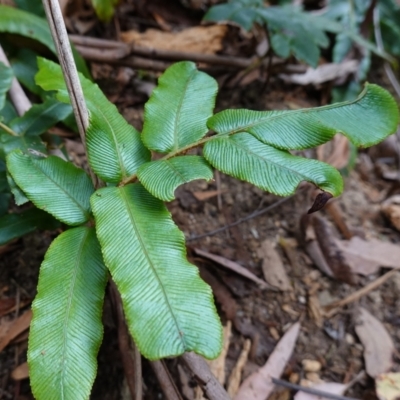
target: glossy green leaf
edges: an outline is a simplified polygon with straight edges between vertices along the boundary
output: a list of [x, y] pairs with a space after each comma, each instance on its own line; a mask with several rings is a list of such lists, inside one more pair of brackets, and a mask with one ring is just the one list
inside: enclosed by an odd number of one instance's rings
[[19, 117], [10, 122], [9, 127], [15, 132], [21, 136], [35, 136], [40, 135], [45, 132], [59, 122], [66, 118], [72, 112], [72, 107], [68, 104], [62, 103], [53, 98], [49, 98], [43, 103], [34, 105], [21, 117]]
[[277, 149], [261, 142], [248, 133], [239, 133], [235, 135], [218, 138], [206, 143], [203, 150], [205, 158], [216, 168], [229, 175], [249, 182], [262, 189], [281, 196], [286, 196], [293, 193], [301, 181], [311, 182], [321, 189], [335, 196], [340, 195], [343, 189], [343, 181], [338, 171], [329, 165], [319, 161], [295, 156], [286, 151]]
[[66, 231], [55, 239], [48, 250], [41, 266], [38, 287], [38, 293], [32, 305], [33, 317], [30, 327], [28, 357], [31, 388], [36, 399], [88, 399], [97, 370], [97, 355], [103, 335], [102, 310], [107, 274], [102, 259], [100, 247], [93, 228], [77, 227]]
[[6, 95], [11, 86], [13, 78], [14, 77], [12, 69], [1, 62], [0, 63], [0, 109], [4, 108], [5, 103]]
[[0, 171], [0, 193], [3, 192], [7, 191], [9, 188], [9, 186], [7, 180], [6, 171]]
[[81, 169], [76, 167], [71, 163], [54, 156], [38, 159], [26, 154], [18, 149], [7, 156], [7, 166], [9, 171], [13, 178], [26, 195], [37, 207], [46, 211], [53, 215], [57, 219], [69, 225], [78, 225], [87, 222], [90, 217], [90, 206], [89, 199], [94, 190], [91, 180], [85, 172]]
[[0, 218], [0, 246], [12, 240], [33, 232], [38, 229], [47, 230], [53, 230], [59, 228], [59, 222], [57, 221], [51, 216], [49, 214], [35, 208], [33, 208], [21, 213], [7, 214]]
[[29, 200], [22, 191], [17, 185], [16, 183], [9, 173], [8, 171], [7, 174], [7, 179], [10, 189], [11, 192], [14, 198], [14, 201], [16, 205], [20, 206], [29, 202]]
[[105, 22], [107, 22], [111, 19], [114, 14], [114, 9], [118, 2], [118, 0], [91, 0], [94, 8], [99, 19]]
[[29, 49], [25, 48], [20, 48], [17, 52], [14, 57], [10, 59], [10, 62], [15, 75], [19, 82], [24, 86], [31, 92], [41, 97], [42, 97], [44, 92], [35, 82], [34, 78], [38, 70], [37, 63], [37, 54], [33, 51]]
[[10, 203], [11, 197], [10, 193], [0, 193], [0, 216], [2, 216], [7, 213]]
[[210, 180], [214, 177], [212, 169], [204, 158], [199, 156], [181, 156], [165, 160], [153, 161], [142, 165], [138, 171], [138, 178], [145, 188], [154, 196], [165, 201], [171, 201], [175, 198], [174, 193], [176, 188], [181, 185], [196, 179], [203, 179]]
[[18, 8], [34, 14], [39, 16], [45, 18], [45, 12], [41, 0], [15, 0], [15, 2]]
[[228, 135], [240, 132], [248, 132], [264, 143], [283, 149], [302, 149], [314, 147], [330, 140], [338, 132], [342, 133], [350, 139], [355, 146], [367, 147], [377, 143], [396, 131], [399, 120], [399, 111], [396, 103], [388, 92], [377, 85], [367, 84], [358, 98], [352, 102], [347, 102], [316, 108], [287, 111], [269, 111], [263, 112], [247, 110], [225, 110], [213, 116], [208, 122], [208, 127], [221, 135]]
[[[134, 127], [127, 123], [125, 119], [120, 115], [115, 105], [109, 102], [98, 86], [81, 76], [81, 81], [85, 98], [90, 114], [90, 124], [86, 134], [88, 156], [90, 164], [94, 172], [103, 180], [107, 182], [118, 183], [123, 179], [136, 173], [139, 166], [150, 160], [150, 152], [144, 147], [139, 134]], [[46, 90], [57, 90], [59, 101], [69, 102], [69, 98], [63, 78], [60, 66], [50, 61], [43, 59], [38, 59], [39, 71], [36, 77], [36, 82]]]
[[36, 136], [12, 136], [7, 133], [0, 133], [0, 158], [5, 159], [6, 155], [16, 149], [19, 149], [25, 152], [32, 152], [46, 153], [46, 148], [40, 137]]
[[[41, 43], [51, 50], [56, 55], [56, 51], [46, 19], [38, 17], [37, 15], [15, 8], [4, 5], [0, 5], [0, 32], [6, 32], [21, 35], [35, 40]], [[90, 74], [84, 61], [80, 55], [73, 49], [74, 57], [78, 70], [82, 72], [86, 77], [90, 77]]]
[[183, 233], [177, 228], [163, 202], [153, 197], [139, 184], [132, 184], [122, 187], [107, 187], [99, 190], [90, 198], [96, 222], [96, 230], [102, 249], [104, 260], [122, 297], [123, 306], [130, 331], [140, 351], [146, 358], [153, 359], [179, 355], [186, 351], [194, 351], [208, 358], [215, 358], [221, 350], [222, 331], [220, 323], [212, 298], [211, 289], [200, 279], [198, 269], [187, 261]]
[[8, 124], [11, 120], [17, 117], [18, 115], [12, 103], [8, 100], [6, 100], [4, 106], [0, 111], [0, 119], [4, 124]]
[[206, 124], [207, 120], [212, 114], [218, 87], [216, 81], [208, 75], [198, 70], [193, 62], [180, 62], [169, 67], [159, 79], [158, 86], [154, 89], [150, 98], [145, 107], [143, 132], [142, 139], [147, 148], [162, 153], [166, 153], [180, 149], [201, 139], [208, 131]]

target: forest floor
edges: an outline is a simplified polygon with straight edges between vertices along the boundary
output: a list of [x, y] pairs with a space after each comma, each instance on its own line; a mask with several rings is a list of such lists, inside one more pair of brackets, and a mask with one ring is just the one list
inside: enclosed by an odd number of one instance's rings
[[[185, 185], [176, 192], [176, 199], [168, 205], [174, 219], [187, 238], [189, 260], [200, 268], [201, 276], [212, 287], [222, 322], [231, 332], [225, 337], [229, 348], [220, 363], [225, 372], [225, 386], [233, 388], [241, 382], [231, 375], [241, 354], [240, 379], [244, 379], [264, 365], [282, 337], [294, 323], [301, 322], [301, 327], [292, 352], [288, 347], [288, 359], [281, 377], [284, 381], [308, 387], [325, 382], [350, 384], [345, 396], [362, 399], [376, 399], [374, 380], [369, 373], [372, 364], [388, 363], [388, 370], [400, 373], [400, 273], [391, 270], [400, 267], [400, 244], [399, 201], [400, 187], [399, 168], [400, 152], [394, 136], [378, 146], [355, 153], [342, 138], [308, 155], [329, 161], [341, 166], [346, 186], [343, 195], [333, 200], [314, 217], [306, 216], [317, 193], [311, 185], [302, 183], [296, 194], [284, 201], [249, 184], [219, 173], [212, 182], [196, 181]], [[39, 268], [45, 252], [57, 232], [43, 232], [28, 235], [2, 250], [0, 261], [0, 333], [2, 325], [11, 326], [28, 309], [35, 295]], [[330, 85], [304, 86], [286, 83], [276, 74], [270, 76], [266, 86], [264, 76], [251, 76], [232, 85], [232, 75], [219, 72], [215, 76], [221, 84], [216, 109], [243, 108], [262, 110], [307, 108], [326, 104], [329, 98]], [[127, 67], [92, 64], [92, 71], [102, 87], [129, 122], [141, 129], [144, 104], [158, 74], [147, 70], [144, 79]], [[105, 335], [99, 356], [99, 368], [92, 395], [93, 399], [130, 399], [118, 344], [118, 332], [109, 296], [106, 296], [104, 312]], [[11, 377], [17, 367], [26, 361], [27, 329], [22, 329], [0, 355], [0, 399], [32, 399], [28, 379], [15, 380]], [[179, 359], [171, 359], [166, 362], [177, 386], [188, 400], [200, 398], [195, 383]], [[144, 399], [152, 400], [165, 398], [148, 362], [143, 359]], [[281, 400], [293, 398], [296, 391], [278, 384], [269, 399]], [[378, 60], [370, 81], [390, 89]], [[68, 147], [73, 160], [81, 157], [76, 138], [71, 138]], [[229, 268], [233, 262], [254, 274], [253, 280]], [[318, 246], [330, 270], [324, 274], [315, 250]], [[164, 22], [175, 23], [166, 17]]]

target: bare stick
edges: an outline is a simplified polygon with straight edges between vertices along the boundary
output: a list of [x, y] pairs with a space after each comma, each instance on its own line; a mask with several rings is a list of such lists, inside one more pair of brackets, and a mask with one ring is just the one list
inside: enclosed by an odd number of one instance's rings
[[201, 386], [203, 390], [210, 400], [231, 400], [228, 394], [212, 373], [208, 365], [205, 360], [201, 357], [192, 352], [187, 353], [183, 353], [182, 357], [185, 362], [190, 369]]
[[89, 123], [89, 117], [77, 71], [70, 45], [62, 14], [58, 0], [42, 0], [46, 14], [46, 15], [56, 47], [60, 63], [66, 83], [71, 102], [78, 127], [82, 142], [85, 147], [85, 133]]
[[341, 300], [336, 301], [324, 306], [324, 311], [326, 311], [328, 317], [332, 316], [338, 311], [337, 309], [353, 302], [357, 300], [363, 296], [376, 289], [394, 275], [400, 271], [397, 269], [393, 269], [374, 281], [362, 288], [351, 294], [347, 297]]
[[110, 280], [110, 292], [112, 300], [113, 301], [117, 319], [118, 335], [118, 341], [125, 377], [133, 400], [142, 400], [142, 383], [141, 360], [141, 356], [136, 347], [135, 346], [133, 357], [132, 357], [130, 345], [130, 336], [125, 322], [120, 295], [114, 282]]
[[[19, 116], [25, 115], [23, 114], [30, 109], [32, 105], [21, 86], [14, 76], [12, 83], [9, 93], [13, 104]], [[3, 49], [0, 44], [0, 61], [3, 62], [6, 66], [10, 66], [10, 64], [5, 53], [4, 53]]]
[[311, 388], [306, 387], [291, 383], [280, 379], [272, 378], [272, 382], [277, 385], [285, 387], [291, 389], [301, 391], [305, 393], [307, 393], [324, 398], [336, 400], [358, 400], [358, 399], [334, 394], [323, 391], [317, 389]]
[[163, 361], [151, 361], [150, 364], [158, 380], [162, 390], [167, 400], [183, 400], [171, 376], [170, 375], [168, 370]]

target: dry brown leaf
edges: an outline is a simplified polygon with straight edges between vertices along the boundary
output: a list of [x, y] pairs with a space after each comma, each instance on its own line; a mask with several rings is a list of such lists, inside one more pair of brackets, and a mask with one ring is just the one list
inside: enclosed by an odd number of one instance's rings
[[359, 237], [355, 236], [348, 241], [341, 240], [337, 240], [337, 244], [353, 272], [363, 275], [368, 275], [377, 272], [380, 267], [400, 268], [400, 248], [398, 245], [376, 239], [372, 239], [368, 241], [362, 239]]
[[9, 325], [9, 328], [5, 335], [1, 337], [0, 342], [0, 352], [17, 336], [24, 331], [29, 328], [30, 323], [32, 318], [32, 311], [30, 310], [23, 314]]
[[381, 206], [381, 210], [384, 215], [388, 218], [391, 223], [396, 229], [400, 231], [400, 195], [394, 195], [385, 200]]
[[382, 323], [364, 308], [360, 308], [360, 313], [355, 330], [364, 348], [364, 358], [366, 367], [366, 371], [370, 376], [374, 378], [381, 374], [389, 371], [393, 364], [392, 357], [395, 348], [391, 337]]
[[211, 191], [198, 191], [192, 192], [194, 197], [198, 200], [201, 201], [205, 201], [209, 199], [225, 192], [227, 191], [225, 190], [213, 190]]
[[264, 281], [256, 276], [248, 270], [237, 263], [220, 256], [209, 253], [199, 249], [194, 248], [195, 253], [203, 257], [211, 260], [249, 279], [256, 283], [263, 289], [267, 288], [271, 289], [267, 282]]
[[[311, 386], [311, 388], [324, 392], [328, 394], [343, 395], [349, 385], [329, 382], [325, 383], [320, 383], [316, 385]], [[323, 396], [316, 395], [300, 391], [294, 396], [294, 400], [328, 400], [328, 398]]]
[[228, 319], [226, 326], [223, 327], [223, 346], [222, 350], [220, 354], [216, 359], [212, 360], [206, 360], [209, 366], [211, 371], [222, 386], [225, 384], [225, 367], [226, 359], [230, 343], [231, 332], [232, 324]]
[[164, 32], [154, 29], [150, 29], [142, 33], [133, 30], [121, 33], [121, 39], [127, 43], [132, 43], [136, 46], [156, 49], [160, 50], [183, 51], [194, 53], [209, 54], [214, 54], [223, 49], [222, 42], [228, 29], [226, 25], [213, 25], [209, 26], [199, 26], [193, 27], [177, 32]]
[[292, 288], [281, 258], [279, 254], [276, 249], [276, 244], [271, 241], [267, 239], [268, 240], [263, 241], [260, 248], [257, 250], [258, 257], [262, 259], [262, 268], [265, 280], [271, 285], [278, 288], [283, 291], [293, 290]]
[[376, 379], [376, 393], [379, 399], [380, 400], [398, 400], [400, 397], [400, 373], [398, 372], [396, 373], [391, 373], [383, 374], [379, 375]]
[[313, 261], [322, 272], [343, 282], [354, 285], [355, 283], [355, 277], [347, 261], [338, 246], [334, 231], [328, 222], [323, 218], [314, 214], [310, 216], [308, 215], [303, 216], [301, 223], [302, 230], [306, 243], [306, 250]]
[[319, 85], [322, 83], [333, 80], [339, 77], [342, 78], [347, 75], [354, 72], [358, 69], [359, 64], [357, 60], [347, 60], [339, 64], [331, 63], [323, 64], [314, 69], [315, 68], [308, 67], [305, 73], [299, 74], [292, 74], [288, 75], [284, 74], [281, 74], [278, 76], [286, 82], [302, 85], [308, 85], [310, 84]]
[[256, 372], [250, 375], [242, 384], [234, 400], [266, 400], [273, 390], [275, 386], [272, 382], [272, 378], [279, 378], [291, 356], [300, 330], [300, 323], [297, 322], [287, 331], [277, 345], [264, 366], [263, 366]]
[[27, 362], [25, 362], [14, 369], [11, 374], [12, 379], [16, 380], [20, 380], [25, 379], [29, 377], [29, 371]]
[[228, 394], [232, 399], [238, 391], [240, 384], [243, 370], [247, 362], [249, 353], [251, 348], [251, 339], [246, 339], [244, 343], [243, 348], [235, 366], [232, 371], [230, 375], [228, 380], [227, 389]]

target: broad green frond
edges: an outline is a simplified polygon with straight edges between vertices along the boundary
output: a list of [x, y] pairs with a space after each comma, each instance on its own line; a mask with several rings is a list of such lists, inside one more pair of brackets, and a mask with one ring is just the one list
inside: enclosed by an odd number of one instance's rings
[[181, 354], [186, 351], [194, 351], [208, 358], [215, 358], [221, 350], [222, 330], [212, 298], [211, 289], [200, 279], [198, 269], [187, 261], [183, 234], [179, 230], [172, 220], [170, 214], [162, 202], [149, 194], [141, 184], [131, 184], [124, 187], [109, 187], [98, 190], [90, 198], [96, 222], [96, 230], [102, 249], [104, 260], [121, 295], [126, 318], [131, 333], [141, 353], [149, 359], [157, 359]]
[[229, 175], [249, 182], [264, 190], [268, 191], [277, 195], [286, 196], [293, 193], [301, 181], [309, 181], [321, 189], [335, 196], [340, 195], [343, 189], [343, 181], [338, 171], [329, 165], [318, 161], [295, 156], [286, 151], [277, 149], [261, 142], [248, 133], [239, 133], [233, 136], [220, 137], [206, 143], [203, 151], [206, 159], [216, 168]]
[[[109, 102], [97, 85], [81, 76], [81, 82], [87, 106], [90, 113], [90, 124], [86, 134], [86, 142], [89, 162], [94, 172], [105, 182], [118, 183], [123, 179], [135, 174], [140, 165], [150, 160], [150, 154], [141, 141], [139, 132], [122, 117], [115, 106]], [[39, 71], [36, 77], [36, 83], [46, 90], [57, 90], [59, 101], [70, 102], [60, 66], [50, 61], [43, 59], [38, 59]]]
[[38, 293], [32, 305], [33, 317], [30, 328], [28, 356], [30, 383], [36, 399], [88, 399], [97, 370], [97, 355], [103, 335], [102, 310], [107, 274], [102, 258], [100, 247], [93, 228], [77, 227], [66, 231], [55, 239], [48, 250], [41, 266], [38, 287]]
[[46, 211], [59, 220], [69, 225], [78, 225], [88, 221], [90, 217], [90, 204], [89, 199], [94, 190], [91, 180], [85, 172], [81, 169], [76, 167], [71, 163], [54, 156], [50, 156], [42, 159], [38, 159], [26, 154], [18, 149], [7, 156], [7, 166], [10, 173], [14, 180], [32, 202], [39, 208]]
[[207, 133], [208, 129], [206, 124], [207, 120], [212, 114], [218, 89], [217, 82], [210, 76], [198, 70], [193, 62], [180, 62], [169, 67], [159, 79], [158, 84], [145, 106], [144, 123], [142, 135], [142, 140], [148, 149], [163, 153], [174, 151], [198, 141]]
[[283, 149], [302, 149], [315, 147], [330, 140], [337, 133], [342, 133], [350, 139], [353, 144], [362, 147], [368, 147], [379, 142], [396, 131], [399, 120], [399, 112], [396, 102], [388, 92], [377, 85], [367, 84], [358, 98], [352, 102], [345, 102], [323, 107], [290, 111], [268, 111], [264, 112], [247, 110], [225, 110], [211, 117], [208, 122], [209, 128], [221, 135], [230, 135], [239, 132], [248, 132], [264, 143]]
[[164, 201], [171, 201], [175, 198], [174, 193], [176, 188], [181, 185], [196, 179], [202, 179], [211, 180], [213, 176], [212, 169], [204, 158], [199, 156], [182, 156], [164, 160], [152, 161], [141, 166], [138, 172], [138, 178], [145, 188], [154, 196]]

